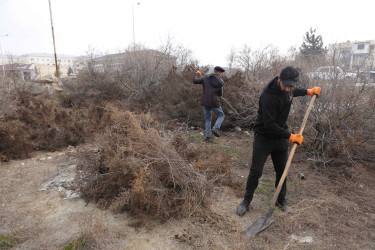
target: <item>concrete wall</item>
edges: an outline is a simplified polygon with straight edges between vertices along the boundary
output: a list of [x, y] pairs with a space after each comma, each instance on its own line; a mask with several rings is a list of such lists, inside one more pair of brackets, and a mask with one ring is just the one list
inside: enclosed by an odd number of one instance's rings
[[[56, 66], [54, 65], [36, 65], [35, 67], [36, 75], [35, 79], [38, 80], [48, 80], [53, 79], [55, 78]], [[59, 70], [60, 78], [64, 78], [68, 76], [68, 74], [69, 66], [59, 66]]]

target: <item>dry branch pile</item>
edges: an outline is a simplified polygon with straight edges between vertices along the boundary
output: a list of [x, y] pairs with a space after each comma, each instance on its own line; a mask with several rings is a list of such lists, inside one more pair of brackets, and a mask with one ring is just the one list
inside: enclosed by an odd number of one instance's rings
[[13, 112], [7, 113], [0, 120], [0, 151], [0, 159], [4, 161], [17, 158], [27, 157], [29, 153], [35, 150], [56, 150], [69, 145], [76, 145], [84, 140], [83, 128], [82, 124], [77, 123], [71, 111], [60, 108], [57, 103], [49, 100], [48, 96], [44, 95], [35, 97], [21, 92], [19, 92], [13, 96], [16, 104]]
[[[117, 211], [127, 210], [141, 216], [149, 216], [163, 219], [167, 219], [173, 216], [185, 216], [193, 213], [204, 206], [210, 192], [212, 182], [209, 178], [216, 172], [209, 169], [218, 165], [218, 173], [229, 173], [230, 167], [227, 159], [222, 158], [212, 159], [217, 153], [211, 153], [205, 160], [202, 154], [196, 153], [199, 149], [195, 150], [193, 154], [189, 156], [190, 160], [179, 154], [174, 145], [181, 149], [189, 146], [181, 144], [187, 143], [181, 137], [172, 143], [173, 136], [162, 138], [153, 119], [148, 115], [136, 115], [128, 111], [124, 112], [119, 111], [112, 114], [112, 125], [102, 134], [97, 136], [95, 150], [80, 150], [81, 163], [79, 168], [82, 172], [80, 180], [80, 189], [86, 200], [97, 202], [100, 206]], [[196, 163], [194, 159], [199, 159]]]

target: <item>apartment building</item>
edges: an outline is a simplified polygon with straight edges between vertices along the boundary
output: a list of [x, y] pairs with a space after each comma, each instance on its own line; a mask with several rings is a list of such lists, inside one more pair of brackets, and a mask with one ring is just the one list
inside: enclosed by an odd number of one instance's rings
[[[18, 57], [18, 61], [21, 63], [29, 64], [42, 65], [55, 65], [55, 58], [54, 54], [42, 53], [31, 53], [29, 54], [25, 54]], [[79, 68], [80, 64], [80, 57], [76, 56], [66, 55], [61, 54], [63, 55], [57, 55], [57, 61], [58, 65], [65, 66], [69, 66], [73, 68]]]
[[[32, 53], [28, 54], [25, 54], [18, 57], [18, 62], [26, 64], [35, 64], [35, 75], [36, 75], [35, 79], [38, 80], [52, 79], [56, 77], [56, 69], [55, 58], [54, 54], [42, 53]], [[59, 74], [60, 78], [65, 78], [71, 73], [76, 73], [79, 69], [80, 63], [79, 58], [75, 56], [65, 55], [57, 55], [57, 63], [59, 67]]]
[[353, 50], [352, 63], [351, 62], [352, 68], [353, 68], [361, 70], [375, 70], [374, 65], [374, 60], [375, 52], [374, 48], [375, 44], [375, 40], [372, 41], [367, 41], [355, 42], [353, 43], [352, 52]]
[[330, 44], [329, 47], [331, 55], [335, 55], [339, 60], [340, 66], [341, 66], [349, 70], [356, 71], [374, 71], [375, 69], [374, 59], [375, 55], [375, 40], [366, 40], [364, 41], [355, 41], [353, 42], [349, 41], [341, 43]]

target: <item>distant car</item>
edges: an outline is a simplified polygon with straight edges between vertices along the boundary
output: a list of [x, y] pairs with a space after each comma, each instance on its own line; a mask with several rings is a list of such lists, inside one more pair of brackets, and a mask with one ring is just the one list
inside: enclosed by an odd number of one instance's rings
[[370, 80], [375, 83], [375, 71], [371, 71], [369, 72], [370, 74]]
[[332, 66], [322, 66], [324, 67], [320, 67], [315, 71], [306, 73], [307, 76], [312, 79], [320, 79], [329, 80], [336, 79], [336, 78], [340, 80], [343, 79], [356, 79], [357, 77], [356, 73], [344, 72], [341, 68]]

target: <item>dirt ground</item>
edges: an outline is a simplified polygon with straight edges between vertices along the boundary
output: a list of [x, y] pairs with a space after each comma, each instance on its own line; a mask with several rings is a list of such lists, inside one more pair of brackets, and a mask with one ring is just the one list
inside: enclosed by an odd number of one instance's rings
[[[274, 174], [271, 160], [267, 161], [260, 185], [248, 212], [241, 218], [235, 212], [237, 205], [241, 202], [245, 184], [250, 165], [252, 140], [252, 134], [242, 131], [227, 131], [212, 144], [212, 150], [223, 150], [231, 153], [231, 162], [234, 167], [230, 180], [217, 183], [211, 198], [212, 214], [192, 217], [182, 220], [172, 219], [162, 224], [151, 221], [146, 225], [140, 222], [137, 218], [126, 213], [116, 214], [98, 209], [94, 204], [84, 202], [74, 190], [70, 190], [76, 174], [77, 159], [75, 155], [76, 148], [70, 147], [58, 152], [35, 152], [31, 158], [0, 163], [0, 235], [16, 238], [14, 249], [63, 249], [74, 244], [79, 250], [78, 243], [84, 236], [85, 242], [83, 249], [375, 249], [375, 170], [365, 166], [359, 166], [351, 170], [351, 178], [318, 167], [312, 159], [307, 159], [297, 151], [288, 176], [288, 202], [293, 210], [289, 214], [276, 209], [273, 215], [275, 222], [266, 230], [254, 238], [247, 236], [245, 230], [258, 218], [265, 216], [274, 191]], [[196, 130], [187, 132], [198, 136], [203, 130]], [[0, 249], [8, 247], [0, 244]], [[197, 139], [196, 143], [203, 143]]]

